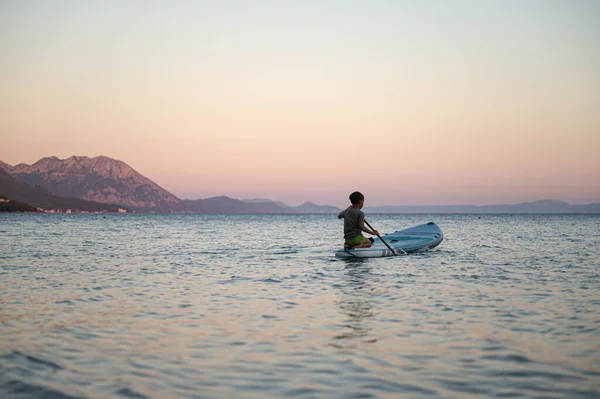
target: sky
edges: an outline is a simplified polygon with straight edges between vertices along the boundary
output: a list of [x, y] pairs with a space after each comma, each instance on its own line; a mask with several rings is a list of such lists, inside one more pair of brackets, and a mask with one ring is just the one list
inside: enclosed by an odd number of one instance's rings
[[31, 164], [44, 157], [105, 156], [121, 160], [180, 198], [193, 199], [224, 195], [236, 198], [268, 198], [296, 205], [306, 201], [345, 207], [351, 191], [363, 191], [367, 206], [402, 205], [502, 204], [554, 198], [576, 204], [600, 201], [600, 2], [592, 0], [420, 1], [385, 0], [359, 1], [241, 1], [57, 1], [5, 0], [0, 3], [0, 161]]

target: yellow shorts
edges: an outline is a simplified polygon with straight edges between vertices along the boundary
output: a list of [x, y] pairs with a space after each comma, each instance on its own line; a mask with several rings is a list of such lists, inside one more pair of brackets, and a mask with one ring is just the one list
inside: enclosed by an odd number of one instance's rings
[[365, 237], [361, 235], [359, 235], [354, 238], [349, 240], [347, 240], [345, 242], [346, 244], [351, 247], [358, 245], [364, 242], [365, 242]]

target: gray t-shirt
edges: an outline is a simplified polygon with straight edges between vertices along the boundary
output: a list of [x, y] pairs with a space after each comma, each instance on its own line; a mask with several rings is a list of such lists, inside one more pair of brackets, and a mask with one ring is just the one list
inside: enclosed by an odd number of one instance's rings
[[345, 211], [344, 216], [344, 239], [347, 240], [353, 239], [359, 235], [362, 235], [360, 227], [361, 223], [364, 223], [365, 214], [358, 208], [350, 207]]

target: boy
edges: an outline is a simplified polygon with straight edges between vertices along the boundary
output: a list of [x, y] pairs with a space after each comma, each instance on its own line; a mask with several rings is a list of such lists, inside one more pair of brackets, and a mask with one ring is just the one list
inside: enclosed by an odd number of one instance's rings
[[357, 191], [350, 194], [349, 198], [352, 204], [350, 207], [343, 211], [338, 215], [338, 219], [344, 218], [344, 230], [345, 248], [367, 248], [371, 247], [373, 240], [372, 238], [366, 239], [362, 234], [363, 231], [372, 235], [378, 235], [379, 233], [375, 230], [371, 230], [365, 227], [364, 221], [365, 215], [361, 210], [364, 205], [364, 195]]

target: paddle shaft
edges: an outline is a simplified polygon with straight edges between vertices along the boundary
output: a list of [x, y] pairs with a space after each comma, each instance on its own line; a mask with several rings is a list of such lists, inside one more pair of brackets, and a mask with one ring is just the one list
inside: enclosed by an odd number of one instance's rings
[[[397, 254], [387, 243], [378, 233], [377, 236], [387, 247], [393, 254], [397, 255]], [[365, 219], [364, 221], [367, 225], [372, 231], [376, 231], [375, 230]]]

